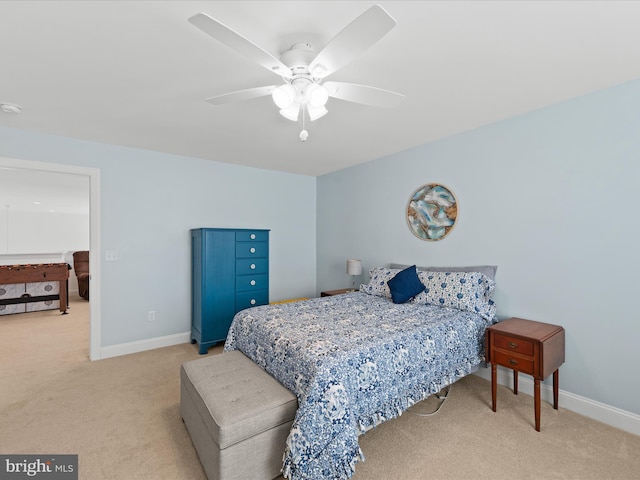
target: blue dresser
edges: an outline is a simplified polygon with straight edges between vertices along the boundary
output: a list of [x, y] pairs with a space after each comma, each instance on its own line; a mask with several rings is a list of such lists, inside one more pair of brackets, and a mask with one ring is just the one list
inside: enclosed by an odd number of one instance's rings
[[192, 320], [191, 343], [199, 343], [199, 354], [206, 354], [209, 347], [225, 340], [233, 318], [238, 311], [254, 306], [268, 304], [269, 300], [269, 230], [198, 228], [191, 230], [192, 248]]

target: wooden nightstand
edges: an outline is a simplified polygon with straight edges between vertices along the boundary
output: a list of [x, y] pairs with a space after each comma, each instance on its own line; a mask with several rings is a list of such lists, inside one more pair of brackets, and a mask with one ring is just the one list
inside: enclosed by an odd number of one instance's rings
[[354, 292], [355, 290], [351, 288], [346, 288], [348, 289], [342, 289], [326, 291], [322, 291], [321, 293], [321, 297], [324, 297], [337, 295]]
[[486, 342], [487, 362], [491, 362], [492, 400], [492, 410], [496, 411], [497, 380], [496, 382], [497, 364], [513, 370], [513, 388], [514, 394], [518, 394], [518, 371], [534, 376], [534, 393], [535, 427], [536, 431], [540, 431], [540, 382], [553, 373], [553, 385], [554, 409], [558, 409], [558, 397], [559, 367], [565, 362], [565, 332], [563, 327], [519, 318], [509, 318], [488, 328], [486, 332]]

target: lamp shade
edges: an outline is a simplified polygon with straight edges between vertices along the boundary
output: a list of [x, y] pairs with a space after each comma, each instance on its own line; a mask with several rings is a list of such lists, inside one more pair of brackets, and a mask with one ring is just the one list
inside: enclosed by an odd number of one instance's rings
[[360, 275], [362, 272], [362, 265], [361, 260], [360, 260], [351, 259], [347, 260], [347, 274], [350, 275]]

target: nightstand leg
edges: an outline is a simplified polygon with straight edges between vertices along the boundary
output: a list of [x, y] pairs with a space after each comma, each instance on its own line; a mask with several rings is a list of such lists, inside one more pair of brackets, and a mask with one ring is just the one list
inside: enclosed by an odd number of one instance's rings
[[559, 380], [559, 369], [557, 369], [553, 374], [553, 391], [554, 405], [554, 409], [558, 410], [558, 402]]
[[514, 369], [513, 372], [513, 393], [517, 395], [518, 393], [518, 371]]
[[540, 380], [534, 377], [534, 399], [535, 421], [535, 427], [536, 431], [540, 432]]
[[497, 365], [492, 363], [491, 368], [491, 374], [492, 396], [492, 409], [495, 413], [496, 411], [496, 406], [497, 386], [496, 378], [497, 376]]

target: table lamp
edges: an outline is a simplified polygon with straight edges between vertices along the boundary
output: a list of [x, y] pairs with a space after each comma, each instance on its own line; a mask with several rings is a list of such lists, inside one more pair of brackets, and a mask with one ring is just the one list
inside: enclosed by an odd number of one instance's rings
[[346, 270], [347, 274], [352, 276], [352, 287], [353, 291], [357, 290], [355, 289], [355, 276], [362, 274], [362, 265], [361, 260], [349, 259], [347, 261], [347, 266]]

